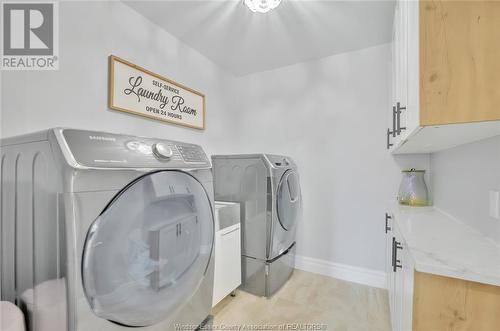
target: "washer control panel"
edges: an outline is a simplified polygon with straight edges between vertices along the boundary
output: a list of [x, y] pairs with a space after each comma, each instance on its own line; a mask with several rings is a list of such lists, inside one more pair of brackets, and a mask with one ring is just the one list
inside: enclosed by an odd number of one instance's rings
[[177, 145], [177, 148], [184, 161], [189, 162], [202, 162], [206, 161], [206, 156], [203, 150], [196, 145]]
[[173, 141], [139, 137], [91, 131], [68, 129], [63, 129], [62, 135], [70, 152], [77, 163], [83, 166], [105, 168], [115, 168], [119, 167], [128, 168], [203, 168], [210, 167], [210, 161], [200, 146], [192, 144]]

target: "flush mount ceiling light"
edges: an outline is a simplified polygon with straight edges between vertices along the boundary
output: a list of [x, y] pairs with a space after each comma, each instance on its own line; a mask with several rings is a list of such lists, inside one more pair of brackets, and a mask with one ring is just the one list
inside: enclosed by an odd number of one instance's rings
[[253, 12], [266, 13], [275, 8], [278, 7], [281, 2], [281, 0], [244, 0], [245, 5]]

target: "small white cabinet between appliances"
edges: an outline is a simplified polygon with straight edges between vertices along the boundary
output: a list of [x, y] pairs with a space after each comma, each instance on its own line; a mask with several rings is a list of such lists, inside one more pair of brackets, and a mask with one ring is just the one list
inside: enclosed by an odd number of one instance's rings
[[215, 206], [215, 251], [214, 285], [213, 298], [213, 306], [214, 306], [238, 287], [241, 285], [241, 245], [240, 212], [240, 205], [237, 203], [216, 201]]

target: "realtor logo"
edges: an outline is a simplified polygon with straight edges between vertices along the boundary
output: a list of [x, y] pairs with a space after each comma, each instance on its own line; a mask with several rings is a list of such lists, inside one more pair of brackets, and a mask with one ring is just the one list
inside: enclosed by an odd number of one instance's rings
[[1, 69], [6, 70], [58, 70], [58, 20], [57, 3], [17, 3], [2, 3], [2, 50]]

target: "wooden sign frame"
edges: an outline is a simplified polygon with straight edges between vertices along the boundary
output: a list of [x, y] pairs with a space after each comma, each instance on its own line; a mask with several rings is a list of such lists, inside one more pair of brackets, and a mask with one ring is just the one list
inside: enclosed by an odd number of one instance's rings
[[[205, 130], [205, 95], [195, 90], [155, 73], [116, 56], [110, 54], [109, 59], [109, 73], [108, 96], [108, 106], [110, 109], [124, 112], [149, 118], [174, 124], [201, 130]], [[115, 88], [116, 84], [115, 79], [116, 69], [115, 67], [116, 63], [124, 65], [145, 75], [150, 76], [159, 81], [161, 86], [154, 87], [158, 90], [164, 88], [169, 90], [163, 92], [168, 94], [170, 90], [177, 90], [179, 96], [180, 96], [180, 92], [187, 97], [194, 98], [201, 97], [201, 109], [202, 114], [198, 115], [198, 110], [186, 106], [183, 108], [187, 108], [191, 111], [190, 116], [193, 110], [195, 111], [195, 116], [201, 116], [201, 125], [187, 123], [182, 121], [182, 109], [180, 113], [171, 109], [165, 111], [152, 107], [155, 111], [159, 111], [159, 113], [150, 114], [142, 110], [133, 109], [132, 107], [125, 107], [117, 104], [117, 96], [115, 96]], [[181, 116], [181, 119], [169, 119], [168, 116]], [[124, 96], [120, 96], [120, 98], [124, 98]], [[140, 100], [139, 96], [136, 97]], [[174, 106], [173, 103], [170, 107]]]

